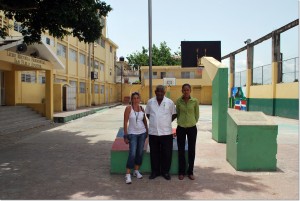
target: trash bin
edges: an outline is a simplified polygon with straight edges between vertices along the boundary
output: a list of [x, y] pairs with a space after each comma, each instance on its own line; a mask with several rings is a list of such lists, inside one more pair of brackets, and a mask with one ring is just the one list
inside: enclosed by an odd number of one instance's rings
[[275, 171], [277, 162], [276, 156], [277, 152], [277, 142], [278, 126], [268, 117], [264, 113], [260, 112], [246, 112], [232, 109], [228, 109], [227, 126], [226, 159], [236, 170], [247, 171]]

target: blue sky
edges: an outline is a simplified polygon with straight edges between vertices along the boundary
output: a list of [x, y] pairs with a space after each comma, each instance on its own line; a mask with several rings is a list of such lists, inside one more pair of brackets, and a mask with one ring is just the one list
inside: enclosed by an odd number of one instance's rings
[[[249, 38], [253, 41], [284, 25], [298, 18], [298, 0], [210, 0], [152, 0], [152, 36], [153, 44], [159, 45], [164, 40], [172, 50], [172, 53], [179, 50], [181, 41], [221, 41], [221, 55], [223, 56], [244, 46], [244, 41]], [[107, 21], [107, 36], [119, 46], [117, 53], [118, 57], [123, 56], [125, 57], [137, 51], [141, 51], [142, 46], [148, 48], [148, 0], [103, 0], [112, 6], [113, 10], [109, 13]], [[285, 59], [298, 56], [298, 26], [282, 34], [281, 39], [281, 49]], [[271, 63], [271, 40], [268, 40], [255, 47], [254, 57], [254, 66], [262, 65]], [[246, 50], [236, 56], [236, 63], [237, 69], [243, 69], [246, 65]], [[227, 65], [228, 61], [222, 60]]]

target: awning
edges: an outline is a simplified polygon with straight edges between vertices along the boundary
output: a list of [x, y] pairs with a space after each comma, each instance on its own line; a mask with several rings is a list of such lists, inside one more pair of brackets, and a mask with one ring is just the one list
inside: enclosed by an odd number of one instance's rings
[[[42, 41], [40, 42], [42, 43], [35, 43], [27, 47], [27, 51], [21, 53], [28, 56], [31, 56], [32, 52], [37, 53], [35, 57], [43, 60], [48, 61], [53, 64], [53, 68], [56, 69], [63, 70], [65, 69], [65, 65], [64, 65], [53, 51], [52, 49], [48, 47], [49, 46]], [[17, 37], [7, 37], [4, 39], [0, 39], [0, 51], [7, 50], [21, 54], [17, 50], [17, 46], [23, 43], [23, 38], [24, 37], [21, 36]]]

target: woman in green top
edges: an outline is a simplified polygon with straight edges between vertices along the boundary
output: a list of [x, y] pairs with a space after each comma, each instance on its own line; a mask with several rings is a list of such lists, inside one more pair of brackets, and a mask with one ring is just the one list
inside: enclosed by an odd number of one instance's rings
[[[193, 173], [195, 156], [195, 150], [197, 135], [197, 129], [196, 124], [199, 118], [199, 105], [197, 99], [190, 96], [191, 90], [191, 86], [188, 84], [184, 84], [182, 87], [182, 96], [176, 101], [177, 121], [177, 125], [176, 133], [177, 137], [178, 153], [179, 169], [178, 176], [179, 180], [183, 180], [185, 174], [187, 173], [189, 179], [194, 180], [195, 178]], [[188, 167], [186, 173], [186, 168], [185, 149], [186, 135], [188, 142]]]

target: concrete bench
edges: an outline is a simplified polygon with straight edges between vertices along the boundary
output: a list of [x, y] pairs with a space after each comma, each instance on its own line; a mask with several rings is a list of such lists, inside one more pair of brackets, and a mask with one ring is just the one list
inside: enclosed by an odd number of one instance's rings
[[[124, 143], [123, 136], [124, 134], [123, 127], [121, 127], [118, 132], [114, 142], [112, 146], [111, 153], [111, 164], [110, 173], [113, 174], [125, 174], [126, 170], [126, 164], [128, 156], [129, 149], [129, 145]], [[149, 146], [148, 137], [145, 142], [144, 149], [143, 162], [139, 170], [143, 173], [151, 173], [150, 154], [150, 150]], [[173, 137], [173, 146], [172, 161], [170, 170], [170, 174], [178, 174], [178, 156], [177, 139]], [[186, 152], [186, 161], [188, 161], [188, 151], [187, 153], [188, 148], [187, 141], [186, 144], [185, 148]], [[176, 129], [173, 129], [173, 132], [176, 132]]]
[[269, 118], [265, 114], [261, 112], [248, 112], [240, 111], [232, 109], [228, 109], [227, 126], [227, 133], [226, 156], [227, 161], [237, 170], [246, 171], [275, 171], [277, 161], [276, 157], [277, 151], [277, 142], [278, 126]]

